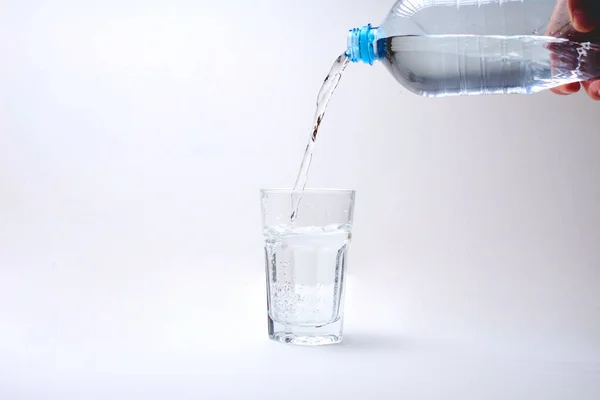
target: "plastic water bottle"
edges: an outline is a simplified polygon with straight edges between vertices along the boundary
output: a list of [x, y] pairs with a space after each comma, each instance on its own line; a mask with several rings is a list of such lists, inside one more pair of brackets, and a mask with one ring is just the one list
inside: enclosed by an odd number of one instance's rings
[[600, 77], [600, 35], [595, 34], [595, 43], [573, 29], [565, 0], [398, 0], [385, 20], [377, 27], [367, 26], [349, 32], [347, 55], [351, 61], [372, 64], [376, 61], [382, 62], [401, 85], [417, 94], [430, 97], [489, 94], [530, 94], [571, 82], [582, 81]]

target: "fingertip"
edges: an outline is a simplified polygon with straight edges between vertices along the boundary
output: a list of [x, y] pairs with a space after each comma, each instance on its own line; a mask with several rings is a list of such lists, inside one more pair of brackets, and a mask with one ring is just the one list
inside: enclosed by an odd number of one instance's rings
[[600, 101], [600, 80], [597, 80], [592, 82], [587, 86], [586, 90], [588, 94], [588, 95], [591, 99], [596, 101]]
[[568, 93], [564, 93], [558, 88], [549, 89], [552, 90], [550, 91], [557, 95], [563, 96], [568, 95]]
[[589, 13], [584, 11], [580, 9], [577, 9], [572, 11], [572, 23], [574, 28], [579, 32], [584, 33], [588, 33], [595, 29], [597, 23], [590, 18]]
[[579, 91], [581, 86], [579, 82], [573, 82], [559, 87], [553, 88], [550, 90], [554, 93], [560, 95], [568, 95], [576, 93]]
[[571, 94], [576, 93], [580, 90], [581, 86], [582, 85], [578, 82], [573, 82], [563, 86], [563, 90], [567, 93]]
[[568, 6], [571, 17], [571, 21], [574, 28], [581, 33], [588, 33], [600, 26], [600, 2], [597, 0], [568, 0]]

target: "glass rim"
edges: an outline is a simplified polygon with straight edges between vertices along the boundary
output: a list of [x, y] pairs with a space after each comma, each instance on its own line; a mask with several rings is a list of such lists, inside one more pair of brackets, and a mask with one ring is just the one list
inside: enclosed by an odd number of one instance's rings
[[323, 188], [307, 188], [302, 191], [297, 191], [293, 189], [269, 188], [260, 189], [261, 194], [280, 194], [291, 195], [296, 193], [300, 193], [308, 195], [331, 194], [338, 194], [355, 195], [357, 190], [349, 189]]

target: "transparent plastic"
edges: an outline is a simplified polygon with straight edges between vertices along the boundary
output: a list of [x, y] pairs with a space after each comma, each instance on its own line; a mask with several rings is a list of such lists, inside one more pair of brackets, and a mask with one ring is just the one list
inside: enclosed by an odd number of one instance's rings
[[352, 61], [371, 64], [380, 60], [400, 84], [413, 92], [424, 96], [437, 97], [459, 95], [500, 94], [530, 94], [571, 82], [582, 81], [600, 77], [600, 37], [599, 33], [581, 34], [575, 31], [571, 24], [566, 0], [399, 0], [378, 27], [366, 26], [349, 32], [347, 54]]

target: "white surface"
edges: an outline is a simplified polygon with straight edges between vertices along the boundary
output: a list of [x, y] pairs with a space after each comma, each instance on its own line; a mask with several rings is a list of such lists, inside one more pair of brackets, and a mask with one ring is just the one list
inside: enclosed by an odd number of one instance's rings
[[258, 188], [292, 186], [310, 128], [316, 93], [326, 71], [344, 47], [346, 29], [382, 19], [393, 1], [234, 1], [5, 1], [0, 1], [0, 367], [0, 399], [294, 399], [309, 398], [597, 400], [600, 396], [600, 159], [599, 107], [581, 95], [567, 99], [547, 93], [529, 97], [420, 99], [399, 87], [382, 67], [350, 66], [325, 120], [310, 179], [311, 187], [349, 187], [358, 190], [346, 317], [346, 342], [341, 346], [313, 349], [287, 347], [267, 341]]

